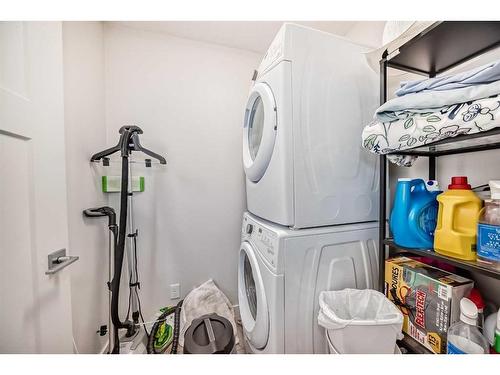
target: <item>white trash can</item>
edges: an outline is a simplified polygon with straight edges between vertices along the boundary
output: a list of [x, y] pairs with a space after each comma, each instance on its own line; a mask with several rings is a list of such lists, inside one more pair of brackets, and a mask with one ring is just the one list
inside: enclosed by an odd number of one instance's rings
[[[328, 334], [328, 330], [325, 330], [325, 334], [329, 349], [328, 348], [328, 353], [331, 354], [341, 354], [333, 345]], [[397, 346], [399, 345], [395, 345], [394, 350], [394, 354], [402, 354], [401, 349]]]
[[343, 354], [389, 354], [394, 353], [397, 339], [402, 339], [403, 315], [397, 307], [380, 292], [373, 290], [344, 289], [340, 291], [322, 291], [319, 296], [319, 307], [318, 324], [326, 329], [327, 340], [331, 351]]

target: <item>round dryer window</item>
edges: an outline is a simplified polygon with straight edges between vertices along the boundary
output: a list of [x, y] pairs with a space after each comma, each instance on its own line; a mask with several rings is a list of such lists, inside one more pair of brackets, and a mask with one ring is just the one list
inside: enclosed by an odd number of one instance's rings
[[258, 152], [261, 143], [264, 124], [264, 111], [261, 97], [259, 95], [253, 103], [252, 108], [249, 114], [248, 125], [248, 137], [250, 155], [253, 161], [254, 160]]
[[260, 82], [255, 85], [252, 89], [248, 100], [245, 112], [243, 139], [243, 157], [244, 167], [247, 178], [253, 182], [258, 182], [264, 174], [271, 160], [273, 150], [276, 136], [277, 126], [277, 113], [275, 100], [272, 92], [270, 88], [267, 84]]
[[243, 271], [244, 277], [244, 286], [248, 303], [249, 309], [253, 319], [256, 320], [257, 308], [257, 302], [255, 282], [253, 275], [252, 269], [247, 255], [245, 253], [244, 262], [244, 267]]
[[240, 312], [243, 329], [247, 338], [254, 347], [260, 349], [264, 348], [267, 344], [269, 333], [269, 315], [267, 302], [261, 273], [257, 256], [251, 244], [247, 242], [243, 242], [240, 249], [239, 265], [238, 270], [238, 299], [240, 307]]

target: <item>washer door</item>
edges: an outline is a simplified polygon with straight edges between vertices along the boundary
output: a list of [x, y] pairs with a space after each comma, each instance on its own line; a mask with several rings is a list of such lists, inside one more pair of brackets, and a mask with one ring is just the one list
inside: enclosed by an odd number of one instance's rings
[[247, 242], [242, 242], [240, 250], [238, 276], [238, 295], [241, 319], [244, 331], [248, 339], [253, 346], [258, 349], [264, 348], [267, 343], [269, 334], [269, 315], [263, 282], [255, 252], [251, 244]]
[[247, 178], [253, 182], [258, 182], [262, 177], [267, 169], [271, 159], [276, 136], [277, 124], [277, 113], [275, 100], [272, 92], [270, 88], [267, 84], [260, 82], [253, 87], [249, 97], [245, 111], [243, 138], [243, 159], [244, 167]]

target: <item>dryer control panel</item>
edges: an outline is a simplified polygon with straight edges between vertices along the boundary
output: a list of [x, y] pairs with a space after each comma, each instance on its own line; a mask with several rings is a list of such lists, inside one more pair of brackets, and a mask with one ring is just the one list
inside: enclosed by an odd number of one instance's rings
[[284, 58], [285, 38], [285, 31], [286, 27], [284, 25], [278, 32], [275, 37], [268, 49], [263, 59], [260, 64], [258, 69], [258, 73], [259, 77], [266, 73], [272, 66], [276, 64], [279, 60]]

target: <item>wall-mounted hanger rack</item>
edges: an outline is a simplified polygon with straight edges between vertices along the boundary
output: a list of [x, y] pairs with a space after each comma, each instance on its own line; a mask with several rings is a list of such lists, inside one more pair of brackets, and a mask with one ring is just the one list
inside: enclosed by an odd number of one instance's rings
[[143, 147], [139, 140], [139, 134], [143, 134], [143, 131], [137, 126], [131, 125], [127, 125], [120, 128], [119, 133], [121, 135], [118, 144], [115, 146], [102, 151], [93, 155], [90, 161], [95, 162], [105, 158], [119, 151], [121, 152], [121, 157], [130, 155], [132, 151], [139, 151], [153, 158], [158, 160], [160, 164], [166, 164], [166, 159], [160, 155]]

